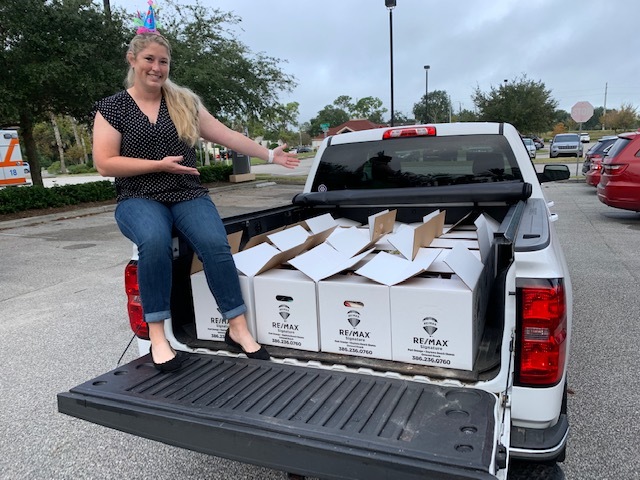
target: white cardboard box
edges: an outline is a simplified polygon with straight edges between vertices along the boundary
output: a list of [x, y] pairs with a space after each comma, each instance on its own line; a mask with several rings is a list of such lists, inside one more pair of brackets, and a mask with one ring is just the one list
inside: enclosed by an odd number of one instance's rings
[[402, 284], [390, 288], [393, 360], [410, 363], [468, 370], [472, 370], [480, 336], [480, 323], [477, 316], [478, 298], [478, 289], [471, 290], [458, 278], [454, 277], [449, 279], [437, 278], [412, 278]]
[[397, 361], [466, 370], [472, 370], [478, 347], [484, 328], [484, 314], [488, 300], [492, 271], [491, 255], [484, 259], [490, 263], [486, 266], [470, 251], [462, 245], [458, 245], [448, 252], [444, 261], [456, 274], [446, 278], [413, 278], [401, 284], [390, 287], [390, 294], [393, 359]]
[[256, 310], [257, 341], [262, 344], [312, 351], [320, 351], [318, 324], [316, 286], [315, 282], [299, 271], [285, 269], [274, 269], [256, 276], [253, 281]]
[[[194, 301], [194, 309], [196, 325], [196, 335], [198, 339], [205, 340], [224, 341], [224, 336], [228, 326], [228, 321], [223, 319], [218, 309], [218, 305], [210, 291], [203, 270], [191, 275], [192, 292]], [[245, 305], [247, 308], [245, 315], [249, 330], [254, 336], [256, 335], [255, 312], [253, 290], [250, 278], [243, 275], [239, 275], [240, 286]]]
[[325, 352], [391, 360], [391, 337], [389, 287], [371, 281], [356, 275], [335, 275], [318, 283], [318, 299], [320, 322], [321, 349]]

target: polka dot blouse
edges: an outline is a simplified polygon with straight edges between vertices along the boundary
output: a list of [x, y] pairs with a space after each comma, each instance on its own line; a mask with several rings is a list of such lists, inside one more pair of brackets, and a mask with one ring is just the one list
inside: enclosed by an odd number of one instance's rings
[[[182, 166], [196, 167], [195, 149], [179, 139], [177, 131], [170, 116], [163, 96], [161, 103], [158, 118], [155, 124], [151, 123], [148, 118], [141, 110], [126, 90], [96, 102], [94, 113], [99, 111], [109, 124], [122, 134], [120, 155], [126, 157], [159, 160], [167, 156], [183, 156]], [[208, 194], [208, 191], [201, 185], [199, 176], [159, 172], [128, 177], [116, 177], [115, 182], [118, 202], [128, 198], [145, 198], [163, 202], [177, 202], [197, 198]]]

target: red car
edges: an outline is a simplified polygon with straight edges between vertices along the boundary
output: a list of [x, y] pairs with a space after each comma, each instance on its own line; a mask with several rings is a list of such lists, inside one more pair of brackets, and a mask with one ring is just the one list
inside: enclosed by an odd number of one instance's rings
[[599, 184], [601, 178], [602, 158], [597, 158], [599, 159], [594, 158], [591, 162], [591, 166], [589, 170], [585, 175], [586, 179], [586, 183], [595, 187]]
[[601, 178], [597, 188], [597, 194], [600, 201], [609, 206], [627, 210], [640, 211], [640, 131], [620, 134], [618, 139], [612, 146], [602, 163]]

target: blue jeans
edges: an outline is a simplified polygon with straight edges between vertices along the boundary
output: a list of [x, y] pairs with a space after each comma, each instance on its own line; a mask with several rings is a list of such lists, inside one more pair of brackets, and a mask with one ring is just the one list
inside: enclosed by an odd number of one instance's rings
[[153, 200], [132, 198], [121, 201], [116, 208], [115, 217], [121, 232], [129, 239], [137, 245], [139, 254], [138, 267], [138, 282], [145, 321], [149, 323], [162, 321], [171, 317], [170, 300], [171, 294], [173, 253], [172, 244], [172, 228], [176, 229], [181, 237], [186, 240], [203, 264], [206, 278], [210, 289], [218, 305], [218, 310], [224, 319], [230, 320], [246, 312], [246, 307], [243, 300], [238, 278], [238, 274], [232, 257], [224, 226], [216, 208], [208, 195], [196, 199], [175, 203], [161, 203]]

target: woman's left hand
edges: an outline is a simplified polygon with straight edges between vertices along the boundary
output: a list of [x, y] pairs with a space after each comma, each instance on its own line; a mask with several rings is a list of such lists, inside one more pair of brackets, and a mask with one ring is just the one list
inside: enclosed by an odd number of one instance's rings
[[288, 146], [285, 144], [278, 147], [273, 151], [274, 155], [273, 163], [292, 169], [297, 167], [299, 165], [300, 161], [295, 154], [288, 152], [283, 151]]

